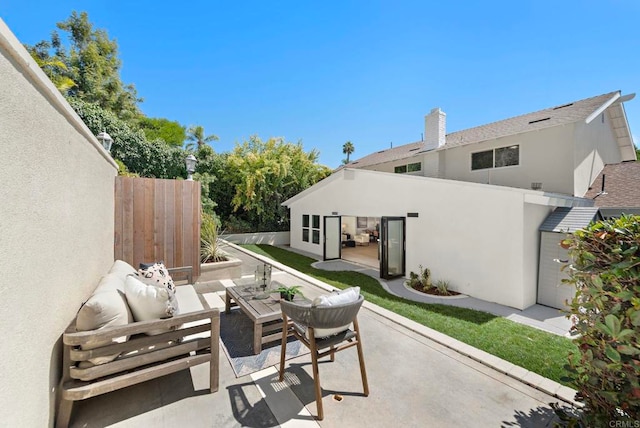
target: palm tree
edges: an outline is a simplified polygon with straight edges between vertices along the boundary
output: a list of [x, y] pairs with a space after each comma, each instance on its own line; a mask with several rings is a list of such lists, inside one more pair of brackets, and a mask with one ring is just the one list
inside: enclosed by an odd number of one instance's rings
[[351, 141], [347, 141], [343, 146], [343, 154], [347, 154], [346, 163], [349, 163], [349, 160], [350, 154], [354, 152], [355, 150], [355, 148]]
[[[213, 134], [209, 135], [205, 137], [204, 127], [192, 125], [187, 129], [186, 133], [188, 141], [196, 142], [198, 150], [206, 143], [212, 141], [218, 140], [220, 138]], [[185, 147], [189, 150], [193, 149], [193, 143], [188, 143]]]

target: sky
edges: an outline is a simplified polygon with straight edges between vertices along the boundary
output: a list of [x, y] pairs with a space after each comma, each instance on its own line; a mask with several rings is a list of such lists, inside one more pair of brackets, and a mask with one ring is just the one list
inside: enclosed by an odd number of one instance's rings
[[[342, 163], [342, 145], [350, 140], [356, 148], [350, 160], [393, 146], [419, 141], [424, 130], [424, 117], [435, 106], [447, 113], [447, 133], [618, 90], [624, 95], [640, 91], [640, 2], [636, 0], [434, 1], [226, 1], [100, 1], [0, 0], [0, 17], [23, 44], [34, 44], [49, 37], [57, 22], [67, 19], [73, 10], [87, 12], [91, 22], [118, 42], [122, 82], [134, 84], [143, 101], [140, 106], [145, 115], [177, 121], [184, 125], [203, 125], [206, 133], [220, 136], [212, 145], [217, 152], [226, 152], [255, 134], [261, 138], [280, 137], [320, 153], [319, 162], [335, 169]], [[640, 97], [624, 104], [634, 140], [640, 139]]]

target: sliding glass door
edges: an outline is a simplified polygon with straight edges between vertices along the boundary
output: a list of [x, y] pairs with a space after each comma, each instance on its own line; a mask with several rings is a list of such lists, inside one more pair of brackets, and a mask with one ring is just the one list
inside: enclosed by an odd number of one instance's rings
[[332, 260], [341, 258], [341, 216], [324, 216], [324, 260]]

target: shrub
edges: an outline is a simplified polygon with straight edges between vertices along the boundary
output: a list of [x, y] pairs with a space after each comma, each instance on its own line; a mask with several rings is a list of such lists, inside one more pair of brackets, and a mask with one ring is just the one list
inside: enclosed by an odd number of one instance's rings
[[218, 262], [227, 260], [226, 254], [222, 250], [220, 246], [220, 242], [218, 238], [219, 234], [219, 220], [213, 215], [203, 212], [201, 222], [201, 263], [214, 262]]
[[432, 287], [431, 278], [431, 273], [429, 269], [419, 265], [420, 273], [416, 274], [412, 270], [409, 275], [409, 278], [406, 282], [407, 285], [417, 290], [424, 291], [428, 290]]
[[611, 421], [628, 420], [640, 420], [640, 224], [640, 216], [623, 216], [620, 218], [593, 223], [583, 230], [579, 230], [562, 242], [562, 246], [568, 249], [572, 260], [568, 282], [576, 286], [577, 292], [570, 304], [571, 317], [574, 321], [573, 332], [579, 335], [576, 341], [580, 351], [570, 354], [567, 367], [572, 383], [578, 391], [577, 398], [585, 404], [582, 414], [582, 420], [586, 426], [604, 426]]
[[449, 290], [449, 285], [450, 285], [449, 281], [445, 280], [437, 280], [434, 285], [435, 287], [438, 291], [440, 295], [447, 296], [451, 294]]

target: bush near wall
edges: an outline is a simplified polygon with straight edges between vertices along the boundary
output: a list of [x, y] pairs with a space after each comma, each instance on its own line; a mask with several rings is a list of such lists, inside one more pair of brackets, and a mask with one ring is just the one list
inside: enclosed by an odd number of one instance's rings
[[562, 242], [563, 247], [567, 248], [572, 259], [568, 281], [577, 287], [577, 294], [570, 304], [575, 333], [580, 334], [576, 340], [579, 349], [577, 353], [570, 355], [567, 368], [571, 374], [572, 382], [578, 391], [577, 399], [585, 403], [582, 415], [585, 426], [610, 426], [611, 421], [640, 421], [640, 229], [640, 216], [623, 216], [619, 218], [595, 223], [583, 230], [576, 231], [572, 236]]

